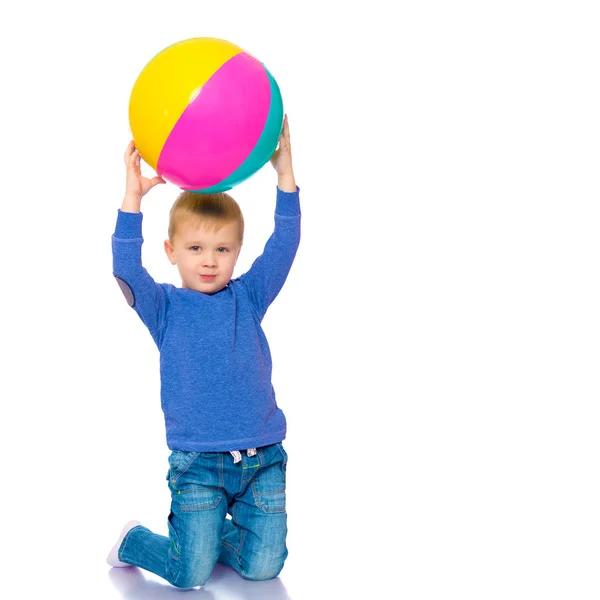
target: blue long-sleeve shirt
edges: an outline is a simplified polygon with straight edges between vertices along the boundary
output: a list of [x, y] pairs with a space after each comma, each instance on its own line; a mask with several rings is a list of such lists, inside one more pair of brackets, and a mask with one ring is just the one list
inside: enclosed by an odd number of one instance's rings
[[287, 433], [284, 413], [278, 408], [271, 380], [272, 366], [270, 351], [261, 323], [267, 309], [284, 284], [294, 259], [300, 239], [300, 215], [299, 192], [287, 193], [277, 189], [274, 230], [263, 251], [246, 273], [230, 281], [225, 288], [211, 295], [169, 284], [157, 284], [142, 265], [142, 213], [119, 212], [112, 242], [114, 275], [127, 300], [147, 327], [160, 352], [161, 404], [165, 419], [167, 446], [173, 450], [196, 451], [230, 451], [262, 446], [282, 441]]

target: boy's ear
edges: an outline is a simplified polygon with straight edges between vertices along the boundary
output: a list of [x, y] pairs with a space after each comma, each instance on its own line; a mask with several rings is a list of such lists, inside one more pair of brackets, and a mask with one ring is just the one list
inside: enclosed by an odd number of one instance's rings
[[174, 257], [174, 250], [172, 245], [169, 239], [166, 239], [164, 243], [164, 248], [168, 258], [171, 263], [171, 264], [175, 265], [176, 263]]

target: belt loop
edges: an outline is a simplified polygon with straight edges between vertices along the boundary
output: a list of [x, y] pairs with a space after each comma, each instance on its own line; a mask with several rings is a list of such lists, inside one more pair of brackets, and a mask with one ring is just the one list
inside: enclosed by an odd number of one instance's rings
[[248, 457], [252, 457], [256, 455], [257, 451], [256, 452], [256, 448], [250, 448], [248, 449], [247, 450], [247, 455]]
[[230, 453], [233, 457], [234, 461], [234, 465], [235, 464], [241, 461], [241, 453], [237, 450], [233, 450], [235, 451], [230, 451]]

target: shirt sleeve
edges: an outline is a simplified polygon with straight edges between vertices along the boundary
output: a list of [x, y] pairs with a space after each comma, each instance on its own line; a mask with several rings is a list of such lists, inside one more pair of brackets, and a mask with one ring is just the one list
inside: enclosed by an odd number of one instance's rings
[[274, 230], [267, 242], [262, 254], [256, 259], [248, 271], [239, 278], [245, 285], [261, 320], [269, 306], [277, 296], [286, 280], [294, 260], [300, 240], [300, 229], [301, 215], [299, 199], [299, 188], [294, 192], [284, 192], [277, 188], [276, 208], [274, 218]]
[[160, 346], [160, 337], [165, 318], [167, 303], [166, 293], [164, 287], [156, 283], [143, 266], [141, 257], [143, 240], [142, 233], [142, 213], [130, 213], [119, 210], [115, 231], [112, 237], [113, 269], [113, 274], [130, 307], [132, 307], [149, 330], [156, 343]]

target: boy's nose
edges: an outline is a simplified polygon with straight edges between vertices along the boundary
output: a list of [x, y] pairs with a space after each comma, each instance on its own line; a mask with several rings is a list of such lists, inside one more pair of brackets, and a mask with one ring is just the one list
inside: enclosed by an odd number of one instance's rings
[[204, 256], [204, 266], [215, 266], [216, 264], [216, 259], [214, 255], [210, 254]]

